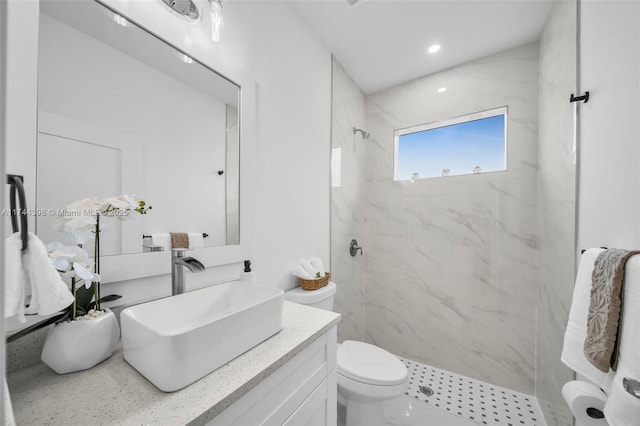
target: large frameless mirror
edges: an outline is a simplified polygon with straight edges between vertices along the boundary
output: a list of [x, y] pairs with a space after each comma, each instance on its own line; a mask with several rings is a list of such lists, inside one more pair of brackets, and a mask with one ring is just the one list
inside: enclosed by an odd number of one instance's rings
[[55, 225], [67, 204], [90, 197], [107, 197], [122, 194], [135, 195], [152, 207], [148, 214], [135, 220], [104, 220], [101, 225], [101, 255], [118, 255], [144, 252], [154, 245], [149, 236], [174, 232], [203, 234], [204, 248], [239, 244], [240, 87], [236, 84], [99, 3], [94, 1], [41, 1], [39, 45], [37, 173], [37, 209], [44, 214], [37, 216], [37, 233], [44, 242], [61, 241]]

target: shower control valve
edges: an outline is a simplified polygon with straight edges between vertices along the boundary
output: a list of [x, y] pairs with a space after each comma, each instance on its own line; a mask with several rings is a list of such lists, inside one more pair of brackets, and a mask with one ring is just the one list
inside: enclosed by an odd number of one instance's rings
[[352, 239], [350, 244], [349, 251], [351, 256], [354, 258], [359, 250], [361, 255], [363, 254], [363, 250], [362, 247], [359, 246], [357, 240], [353, 239]]

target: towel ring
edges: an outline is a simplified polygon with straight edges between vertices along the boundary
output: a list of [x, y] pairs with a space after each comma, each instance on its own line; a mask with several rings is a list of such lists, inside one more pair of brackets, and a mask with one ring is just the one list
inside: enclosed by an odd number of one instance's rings
[[[23, 176], [17, 175], [7, 175], [7, 182], [10, 186], [10, 204], [12, 229], [14, 233], [21, 232], [22, 250], [23, 252], [28, 248], [28, 224], [26, 198], [23, 183]], [[18, 211], [16, 208], [16, 192], [20, 206], [19, 214], [20, 218], [20, 227], [18, 224]]]

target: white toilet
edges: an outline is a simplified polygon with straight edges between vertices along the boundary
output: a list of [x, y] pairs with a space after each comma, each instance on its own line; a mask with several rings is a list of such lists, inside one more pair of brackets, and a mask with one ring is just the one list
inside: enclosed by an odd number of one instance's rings
[[[406, 367], [397, 357], [383, 349], [367, 343], [348, 340], [338, 346], [337, 355], [338, 393], [346, 401], [347, 415], [346, 426], [371, 426], [383, 424], [382, 402], [401, 396], [405, 392], [408, 386], [407, 378], [408, 374]], [[328, 310], [333, 310], [334, 297], [336, 292], [336, 283], [330, 282], [327, 286], [313, 291], [306, 291], [299, 287], [285, 293], [285, 300]]]

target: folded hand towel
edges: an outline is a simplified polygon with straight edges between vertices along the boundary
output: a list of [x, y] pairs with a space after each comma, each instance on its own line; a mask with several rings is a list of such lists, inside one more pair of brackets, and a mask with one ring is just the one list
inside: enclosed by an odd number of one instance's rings
[[315, 278], [318, 271], [313, 267], [310, 261], [305, 259], [306, 260], [302, 260], [300, 265], [307, 273], [310, 277]]
[[589, 380], [608, 393], [614, 373], [610, 371], [606, 373], [599, 370], [588, 361], [584, 353], [583, 347], [587, 331], [587, 325], [588, 309], [590, 301], [590, 294], [592, 283], [592, 273], [596, 257], [604, 250], [595, 248], [586, 250], [582, 257], [578, 269], [570, 312], [565, 334], [561, 358], [562, 362], [574, 371], [583, 375]]
[[640, 251], [632, 251], [613, 248], [615, 249], [607, 249], [600, 253], [596, 259], [592, 276], [592, 287], [590, 293], [590, 302], [587, 323], [587, 333], [584, 344], [584, 349], [586, 357], [595, 367], [604, 372], [608, 372], [610, 366], [615, 372], [617, 363], [617, 341], [619, 320], [622, 309], [622, 294], [625, 275], [625, 264], [629, 258]]
[[5, 240], [5, 260], [4, 267], [5, 271], [4, 282], [4, 297], [4, 316], [7, 318], [16, 316], [20, 322], [25, 322], [24, 313], [24, 299], [25, 277], [21, 259], [22, 255], [21, 251], [22, 243], [20, 233], [15, 233]]
[[183, 248], [188, 249], [189, 247], [189, 238], [187, 233], [172, 233], [174, 232], [170, 233], [171, 237], [171, 247], [174, 248]]
[[625, 268], [624, 307], [621, 317], [620, 325], [618, 366], [604, 410], [606, 418], [611, 426], [621, 426], [636, 425], [640, 416], [640, 400], [627, 393], [623, 388], [622, 381], [626, 377], [640, 381], [640, 334], [637, 327], [640, 323], [640, 256], [634, 256], [628, 260]]
[[169, 233], [160, 233], [156, 234], [152, 234], [151, 237], [152, 245], [157, 246], [162, 246], [164, 251], [165, 250], [171, 250], [172, 246], [171, 245], [171, 237]]
[[188, 240], [189, 248], [192, 249], [203, 248], [204, 246], [204, 237], [202, 233], [188, 233]]
[[312, 277], [302, 266], [298, 265], [294, 271], [293, 274], [299, 278], [306, 279], [312, 279]]
[[30, 284], [32, 293], [30, 305], [25, 309], [25, 313], [30, 314], [38, 314], [44, 316], [53, 314], [69, 306], [73, 301], [73, 296], [57, 271], [48, 255], [47, 249], [39, 238], [34, 233], [28, 233], [28, 249], [23, 253], [22, 262], [26, 279], [26, 282]]
[[311, 259], [311, 264], [316, 271], [320, 273], [321, 277], [324, 277], [326, 273], [322, 261], [319, 257], [316, 257]]

